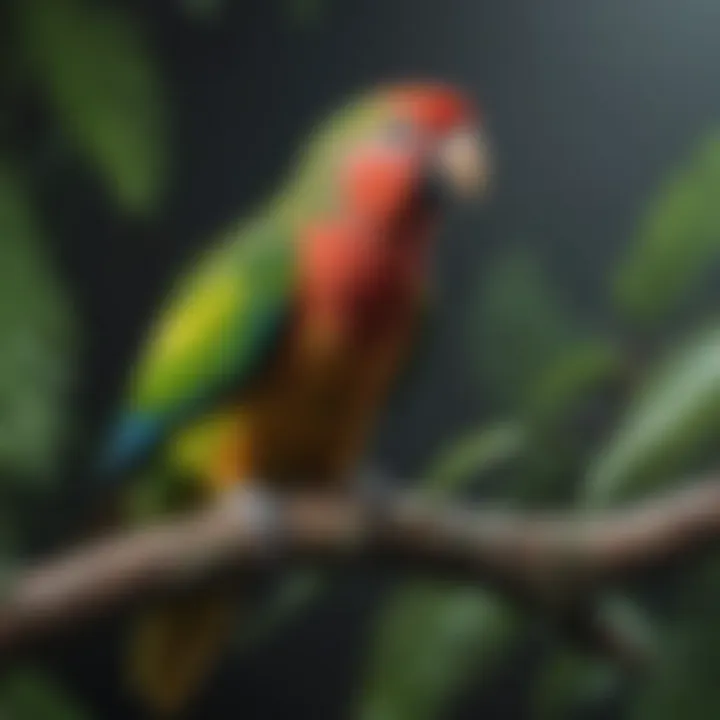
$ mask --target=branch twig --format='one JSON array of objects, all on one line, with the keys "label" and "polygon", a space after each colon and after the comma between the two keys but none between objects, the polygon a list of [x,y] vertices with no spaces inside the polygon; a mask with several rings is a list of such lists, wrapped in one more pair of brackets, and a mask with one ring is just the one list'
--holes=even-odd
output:
[{"label": "branch twig", "polygon": [[[217,583],[232,581],[245,572],[266,568],[277,560],[323,563],[373,562],[401,569],[446,574],[501,590],[521,601],[553,611],[578,607],[601,592],[640,574],[700,552],[720,537],[720,481],[707,481],[634,507],[596,515],[525,513],[431,505],[406,493],[387,497],[380,512],[357,496],[241,494],[194,514],[96,542],[19,573],[0,602],[0,660],[5,661],[55,633],[71,631],[88,622],[161,595],[189,592]],[[597,637],[618,653],[617,640],[600,632]]]}]

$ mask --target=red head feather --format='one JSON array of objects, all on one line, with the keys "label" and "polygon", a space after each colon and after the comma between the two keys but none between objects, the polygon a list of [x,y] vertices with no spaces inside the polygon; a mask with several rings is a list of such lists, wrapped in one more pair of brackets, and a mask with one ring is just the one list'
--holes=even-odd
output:
[{"label": "red head feather", "polygon": [[477,111],[467,97],[455,88],[438,83],[415,83],[395,85],[387,89],[387,95],[398,116],[407,117],[434,134],[443,134],[459,126],[477,123],[478,117]]},{"label": "red head feather", "polygon": [[350,206],[366,215],[373,215],[377,218],[390,217],[394,211],[403,207],[422,181],[424,155],[435,143],[459,128],[473,127],[476,123],[477,113],[468,99],[459,91],[449,86],[437,83],[408,83],[385,87],[380,94],[390,110],[390,117],[396,121],[406,121],[418,138],[413,142],[384,142],[359,146],[347,159],[345,166],[344,187]]}]

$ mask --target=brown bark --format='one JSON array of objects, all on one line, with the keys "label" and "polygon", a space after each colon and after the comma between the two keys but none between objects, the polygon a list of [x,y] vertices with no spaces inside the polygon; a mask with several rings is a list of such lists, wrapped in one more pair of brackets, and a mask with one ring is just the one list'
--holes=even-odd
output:
[{"label": "brown bark", "polygon": [[605,590],[659,567],[697,555],[720,537],[720,481],[706,481],[632,507],[600,513],[527,513],[432,504],[408,494],[387,495],[381,506],[353,496],[299,494],[243,493],[194,514],[98,541],[17,573],[0,602],[0,658],[4,661],[54,634],[72,631],[96,619],[162,595],[189,592],[215,583],[235,581],[246,572],[266,568],[279,561],[329,564],[365,562],[392,567],[395,571],[449,574],[467,582],[484,584],[559,617],[566,628],[591,644],[633,662],[635,649],[587,614],[588,602]]}]

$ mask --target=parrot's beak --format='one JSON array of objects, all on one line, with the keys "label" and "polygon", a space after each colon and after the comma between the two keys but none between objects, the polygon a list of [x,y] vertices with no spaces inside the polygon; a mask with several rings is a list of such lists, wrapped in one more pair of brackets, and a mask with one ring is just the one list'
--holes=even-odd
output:
[{"label": "parrot's beak", "polygon": [[455,196],[464,199],[487,196],[492,173],[492,158],[487,140],[479,131],[468,129],[461,129],[453,132],[441,142],[437,152],[436,163],[440,174]]}]

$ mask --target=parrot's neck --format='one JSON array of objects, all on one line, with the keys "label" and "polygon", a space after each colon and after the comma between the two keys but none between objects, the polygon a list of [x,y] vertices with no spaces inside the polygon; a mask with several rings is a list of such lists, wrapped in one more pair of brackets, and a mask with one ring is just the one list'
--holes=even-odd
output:
[{"label": "parrot's neck", "polygon": [[381,335],[412,317],[425,292],[430,241],[434,230],[431,215],[416,208],[414,212],[390,217],[367,217],[325,218],[308,227],[301,240],[303,305],[308,313],[316,318],[322,317],[345,332],[367,339]]}]

